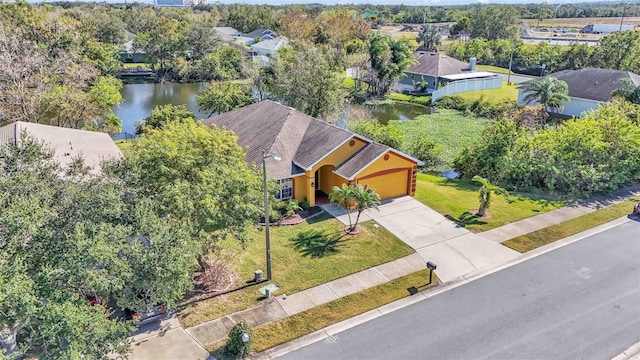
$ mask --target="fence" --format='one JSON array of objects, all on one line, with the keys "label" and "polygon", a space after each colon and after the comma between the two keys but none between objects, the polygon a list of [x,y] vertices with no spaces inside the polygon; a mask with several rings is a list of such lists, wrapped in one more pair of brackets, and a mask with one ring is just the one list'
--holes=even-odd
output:
[{"label": "fence", "polygon": [[502,88],[502,78],[499,76],[493,76],[495,77],[475,79],[462,80],[451,82],[442,88],[437,90],[432,93],[431,103],[433,104],[439,99],[445,96],[460,93],[480,90]]}]

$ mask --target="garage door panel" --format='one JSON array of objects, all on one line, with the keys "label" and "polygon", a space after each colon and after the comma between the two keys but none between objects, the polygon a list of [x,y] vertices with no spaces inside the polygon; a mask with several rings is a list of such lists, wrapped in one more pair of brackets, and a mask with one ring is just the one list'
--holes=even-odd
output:
[{"label": "garage door panel", "polygon": [[391,173],[370,177],[358,180],[358,183],[362,185],[366,185],[370,188],[373,188],[380,195],[381,199],[385,199],[405,195],[408,193],[408,182],[409,170],[404,170]]}]

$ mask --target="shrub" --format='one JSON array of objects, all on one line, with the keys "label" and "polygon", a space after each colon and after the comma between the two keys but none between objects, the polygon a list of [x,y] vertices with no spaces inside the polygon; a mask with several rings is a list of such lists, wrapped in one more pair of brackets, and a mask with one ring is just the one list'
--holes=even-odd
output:
[{"label": "shrub", "polygon": [[414,137],[413,141],[408,145],[406,151],[414,157],[424,162],[426,167],[433,167],[442,163],[441,156],[443,152],[442,146],[436,144],[428,139],[427,134],[423,133]]},{"label": "shrub", "polygon": [[407,94],[395,93],[390,93],[387,97],[387,99],[392,100],[398,102],[402,102],[416,104],[426,106],[431,106],[431,96],[419,96]]},{"label": "shrub", "polygon": [[477,99],[470,99],[456,95],[442,97],[436,102],[436,106],[441,108],[452,109],[460,111],[472,113],[478,116],[493,119],[501,117],[510,111],[516,108],[516,104],[508,100],[489,100],[482,96]]},{"label": "shrub", "polygon": [[291,199],[286,203],[285,212],[285,217],[290,217],[294,215],[295,211],[302,210],[298,203],[295,199]]},{"label": "shrub", "polygon": [[303,209],[301,210],[306,210],[310,208],[310,205],[307,199],[306,198],[298,205]]},{"label": "shrub", "polygon": [[374,120],[360,120],[349,124],[350,130],[358,134],[380,143],[399,150],[404,142],[404,135],[396,126],[391,124],[387,125],[384,125]]},{"label": "shrub", "polygon": [[[253,334],[252,330],[249,326],[245,321],[240,321],[230,330],[229,335],[229,339],[226,346],[227,351],[232,354],[242,358],[250,353],[253,340]],[[243,334],[248,335],[248,341],[246,342],[242,340]]]}]

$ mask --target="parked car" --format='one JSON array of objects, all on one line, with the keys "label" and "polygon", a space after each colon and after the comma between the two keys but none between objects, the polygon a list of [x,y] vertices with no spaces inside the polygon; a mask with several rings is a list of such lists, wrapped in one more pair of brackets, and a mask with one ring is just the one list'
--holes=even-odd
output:
[{"label": "parked car", "polygon": [[166,314],[166,310],[164,304],[157,304],[146,311],[141,311],[128,309],[124,309],[125,315],[125,319],[130,320],[137,320],[137,324],[140,325],[152,322],[160,319]]},{"label": "parked car", "polygon": [[636,215],[640,215],[640,202],[639,202],[637,203],[636,203],[633,210],[633,214]]}]

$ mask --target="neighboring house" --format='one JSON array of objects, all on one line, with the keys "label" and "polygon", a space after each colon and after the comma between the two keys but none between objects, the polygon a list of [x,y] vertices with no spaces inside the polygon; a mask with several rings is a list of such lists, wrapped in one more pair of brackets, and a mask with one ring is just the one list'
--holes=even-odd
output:
[{"label": "neighboring house", "polygon": [[[612,91],[626,86],[621,80],[626,78],[631,80],[636,85],[640,85],[640,76],[634,73],[627,71],[593,68],[586,68],[578,70],[566,70],[550,74],[549,76],[566,82],[568,86],[568,92],[569,102],[565,103],[563,107],[559,112],[560,114],[579,117],[585,111],[597,109],[602,103],[612,100]],[[526,105],[523,100],[527,93],[519,89],[518,101],[518,105]]]},{"label": "neighboring house", "polygon": [[270,57],[274,56],[277,51],[284,46],[288,45],[288,39],[282,36],[276,38],[262,41],[258,43],[253,44],[251,47],[253,51],[253,56],[265,56]]},{"label": "neighboring house", "polygon": [[233,37],[242,35],[242,33],[238,30],[234,28],[230,27],[214,27],[214,30],[220,35],[227,35]]},{"label": "neighboring house", "polygon": [[25,131],[31,136],[39,141],[43,142],[46,148],[54,151],[54,159],[64,166],[68,165],[75,158],[80,156],[84,159],[85,165],[91,168],[93,173],[97,173],[101,171],[101,161],[111,158],[118,158],[122,157],[122,153],[108,134],[104,133],[52,126],[19,121],[0,127],[0,146],[4,146],[8,144],[15,144],[20,141],[21,132]]},{"label": "neighboring house", "polygon": [[238,144],[246,149],[248,162],[261,166],[263,150],[269,155],[278,156],[281,160],[266,159],[267,175],[283,186],[278,195],[280,199],[295,199],[299,201],[308,201],[312,206],[332,192],[332,187],[344,184],[362,184],[374,189],[384,199],[405,195],[415,195],[417,167],[423,163],[408,155],[384,145],[379,144],[346,130],[314,118],[294,109],[269,100],[265,100],[233,111],[214,116],[203,121],[208,126],[214,125],[232,131],[239,137]]},{"label": "neighboring house", "polygon": [[277,38],[278,36],[276,33],[271,30],[267,29],[259,29],[249,33],[245,33],[244,36],[249,37],[254,39],[259,37],[262,40],[268,40]]},{"label": "neighboring house", "polygon": [[122,45],[122,49],[120,55],[120,61],[126,63],[143,63],[147,61],[145,52],[141,50],[134,50],[133,44],[134,40],[132,39]]},{"label": "neighboring house", "polygon": [[251,37],[243,36],[245,35],[241,35],[239,36],[235,36],[234,39],[236,42],[242,45],[249,46],[255,44],[255,38]]},{"label": "neighboring house", "polygon": [[475,71],[475,59],[473,59],[472,64],[467,63],[441,53],[421,51],[417,51],[414,55],[416,63],[404,71],[404,75],[400,78],[399,83],[407,90],[415,90],[415,84],[425,81],[428,94],[437,89],[440,84],[452,81],[495,76],[491,73]]}]

